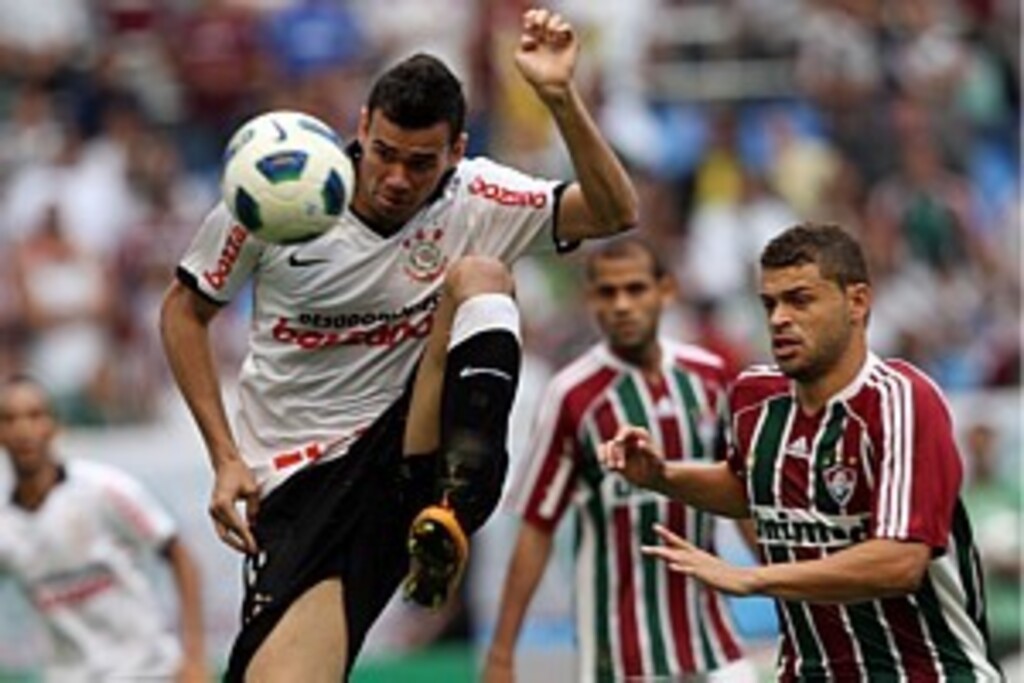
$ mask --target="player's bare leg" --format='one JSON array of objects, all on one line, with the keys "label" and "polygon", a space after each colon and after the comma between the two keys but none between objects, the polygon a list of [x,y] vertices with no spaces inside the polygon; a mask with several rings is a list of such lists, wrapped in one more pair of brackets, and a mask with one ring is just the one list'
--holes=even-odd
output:
[{"label": "player's bare leg", "polygon": [[292,603],[253,657],[246,671],[245,680],[249,683],[278,683],[301,680],[305,683],[336,683],[342,679],[347,664],[348,634],[344,614],[344,594],[340,579],[328,579],[313,586]]},{"label": "player's bare leg", "polygon": [[[447,273],[442,298],[415,382],[405,437],[406,454],[428,453],[441,448],[439,504],[424,509],[411,524],[409,543],[412,567],[404,586],[405,597],[435,609],[445,602],[459,583],[468,557],[467,533],[482,524],[490,512],[495,482],[499,493],[507,461],[504,446],[507,419],[518,374],[518,319],[511,298],[513,282],[509,271],[495,259],[468,256],[455,263]],[[450,375],[448,359],[452,347],[482,333],[497,334],[506,348],[502,361],[494,368],[494,359],[481,357],[478,349],[472,367],[453,368],[462,380],[479,373],[485,380],[504,379],[507,385],[499,387],[496,401],[494,388],[461,388]],[[466,407],[493,403],[496,407],[484,409],[495,428],[474,424],[472,412]],[[461,305],[472,302],[462,313],[458,340],[451,337]],[[446,383],[452,395],[444,396]]]}]

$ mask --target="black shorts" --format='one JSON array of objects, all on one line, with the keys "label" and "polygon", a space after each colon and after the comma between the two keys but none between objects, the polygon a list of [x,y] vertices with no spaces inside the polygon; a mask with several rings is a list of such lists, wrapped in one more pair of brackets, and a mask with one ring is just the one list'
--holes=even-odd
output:
[{"label": "black shorts", "polygon": [[263,500],[253,533],[262,552],[245,560],[244,574],[243,626],[231,650],[226,681],[242,681],[250,660],[292,602],[310,588],[328,577],[340,577],[344,587],[345,614],[348,631],[348,660],[350,670],[369,629],[389,601],[408,570],[407,533],[412,520],[421,509],[433,502],[436,476],[436,455],[402,458],[402,446],[408,408],[408,391],[363,434],[343,457],[299,471]]}]

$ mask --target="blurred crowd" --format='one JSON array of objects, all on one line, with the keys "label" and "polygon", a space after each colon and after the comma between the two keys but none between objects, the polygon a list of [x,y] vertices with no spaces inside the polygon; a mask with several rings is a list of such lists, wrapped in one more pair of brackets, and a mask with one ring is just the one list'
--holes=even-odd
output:
[{"label": "blurred crowd", "polygon": [[[642,229],[670,257],[680,284],[681,304],[667,333],[703,343],[722,353],[734,368],[767,355],[751,278],[759,249],[773,232],[805,217],[837,222],[861,235],[868,246],[878,293],[871,331],[877,351],[914,360],[950,389],[1020,386],[1019,3],[1015,0],[564,0],[553,4],[580,27],[586,46],[579,82],[610,139],[628,163],[642,195]],[[26,367],[50,386],[72,424],[120,423],[149,419],[169,382],[154,327],[160,298],[193,231],[216,197],[220,149],[238,122],[263,109],[286,108],[310,111],[350,137],[370,79],[381,67],[415,50],[428,50],[445,58],[465,82],[471,103],[471,153],[485,153],[539,174],[559,176],[568,166],[547,119],[514,71],[512,58],[523,1],[511,0],[0,0],[0,372]],[[554,367],[591,341],[572,261],[542,258],[524,264],[521,276],[531,354]],[[247,313],[244,302],[218,320],[220,352],[232,372],[243,350]]]}]

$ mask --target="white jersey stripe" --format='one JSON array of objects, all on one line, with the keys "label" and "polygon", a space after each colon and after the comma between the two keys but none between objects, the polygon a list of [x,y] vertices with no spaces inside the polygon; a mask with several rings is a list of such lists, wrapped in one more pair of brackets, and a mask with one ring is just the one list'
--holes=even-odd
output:
[{"label": "white jersey stripe", "polygon": [[[605,598],[596,594],[598,587],[596,578],[597,562],[577,561],[576,567],[577,593],[576,606],[577,624],[584,627],[575,629],[580,652],[577,664],[581,669],[578,673],[579,680],[583,683],[590,683],[595,680],[596,672],[593,663],[597,660],[596,627],[590,627],[598,621],[594,602]],[[596,521],[589,515],[583,514],[579,516],[580,535],[578,553],[579,557],[593,557],[596,553],[596,535],[603,531],[595,528]]]}]

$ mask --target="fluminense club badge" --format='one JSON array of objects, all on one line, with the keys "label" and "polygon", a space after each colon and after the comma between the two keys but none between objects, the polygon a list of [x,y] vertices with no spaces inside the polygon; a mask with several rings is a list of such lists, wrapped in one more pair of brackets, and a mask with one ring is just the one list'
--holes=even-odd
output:
[{"label": "fluminense club badge", "polygon": [[405,239],[402,243],[402,247],[406,254],[406,262],[402,268],[410,278],[419,282],[429,282],[434,280],[442,274],[449,260],[440,247],[440,241],[444,231],[438,228],[429,230],[418,230],[412,237]]},{"label": "fluminense club badge", "polygon": [[855,491],[857,479],[857,470],[852,467],[838,464],[823,471],[826,488],[835,502],[841,507],[847,504]]}]

